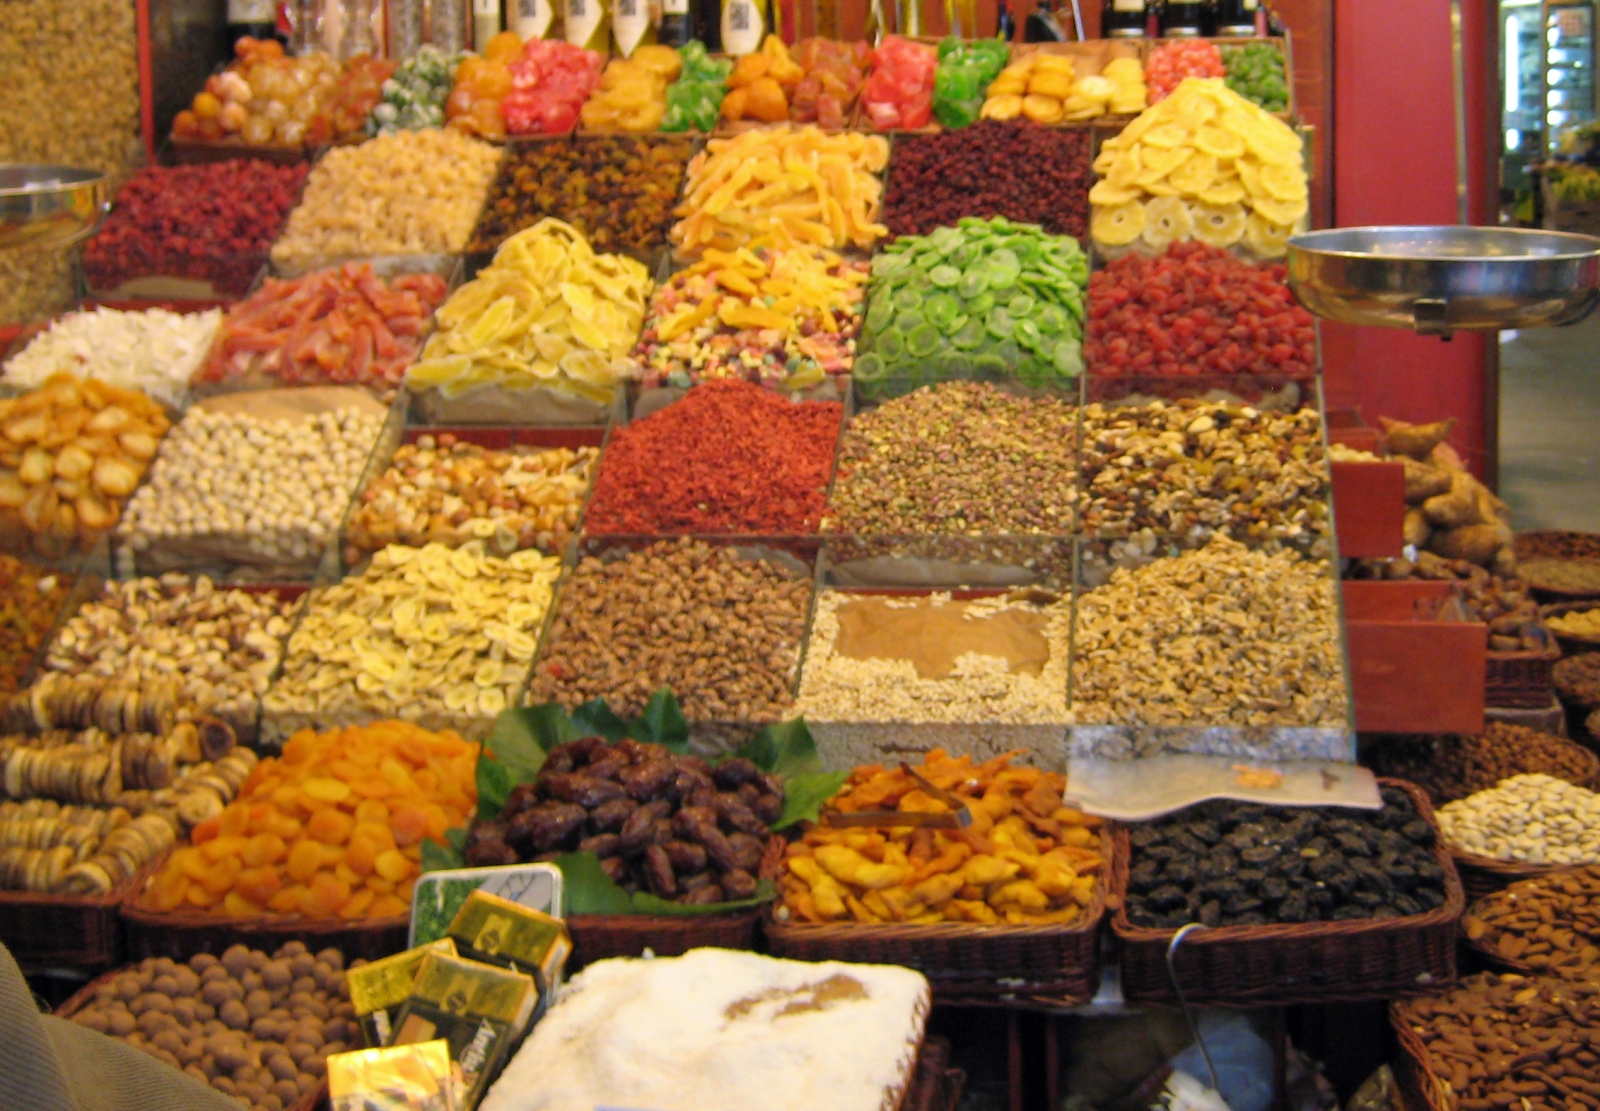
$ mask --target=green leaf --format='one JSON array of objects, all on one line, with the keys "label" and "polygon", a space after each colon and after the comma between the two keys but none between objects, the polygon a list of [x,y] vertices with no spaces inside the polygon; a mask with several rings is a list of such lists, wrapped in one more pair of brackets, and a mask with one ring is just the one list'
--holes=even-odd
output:
[{"label": "green leaf", "polygon": [[662,744],[675,754],[684,755],[688,753],[688,726],[675,697],[668,688],[663,687],[652,695],[639,719],[630,724],[627,731],[628,735],[642,742],[652,742]]},{"label": "green leaf", "polygon": [[492,819],[500,814],[512,789],[516,786],[518,781],[514,772],[505,764],[494,759],[487,751],[481,754],[476,767],[476,780],[478,792],[478,819],[483,820]]},{"label": "green leaf", "polygon": [[776,888],[772,881],[765,879],[758,881],[756,895],[747,899],[700,905],[686,905],[669,901],[647,892],[636,892],[632,897],[637,913],[684,916],[724,913],[759,906],[776,898]]},{"label": "green leaf", "polygon": [[839,792],[851,774],[845,771],[790,776],[785,783],[784,809],[777,822],[773,824],[773,830],[781,830],[802,821],[818,821],[821,806]]},{"label": "green leaf", "polygon": [[607,876],[594,852],[574,852],[560,855],[553,862],[563,873],[566,910],[568,915],[597,914],[636,914],[632,897]]},{"label": "green leaf", "polygon": [[822,772],[823,768],[812,735],[801,716],[790,720],[766,726],[750,741],[735,753],[752,761],[765,772],[785,779]]},{"label": "green leaf", "polygon": [[446,838],[451,844],[441,845],[430,838],[423,839],[420,848],[420,864],[423,873],[461,868],[466,866],[458,840],[464,845],[465,831],[458,829],[446,830]]},{"label": "green leaf", "polygon": [[626,736],[628,727],[609,707],[603,699],[595,699],[579,707],[570,717],[576,736],[599,735],[612,742],[619,740]]}]

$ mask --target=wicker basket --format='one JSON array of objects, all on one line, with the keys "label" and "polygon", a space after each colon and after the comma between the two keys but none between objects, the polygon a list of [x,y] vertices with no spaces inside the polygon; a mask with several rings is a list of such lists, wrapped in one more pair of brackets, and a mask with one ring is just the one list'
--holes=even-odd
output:
[{"label": "wicker basket", "polygon": [[[1194,932],[1184,942],[1174,963],[1190,1004],[1245,1007],[1373,1000],[1438,993],[1454,983],[1456,928],[1466,906],[1461,885],[1442,838],[1435,844],[1436,859],[1445,872],[1446,898],[1443,906],[1426,914],[1398,919],[1223,927]],[[1134,927],[1127,917],[1124,903],[1131,857],[1125,829],[1118,833],[1119,846],[1113,857],[1112,897],[1117,907],[1112,923],[1120,952],[1123,993],[1130,1002],[1176,1003],[1165,958],[1175,930]],[[1379,784],[1407,791],[1423,818],[1433,824],[1433,810],[1425,793],[1408,782],[1380,778]]]},{"label": "wicker basket", "polygon": [[1485,706],[1525,709],[1541,709],[1549,705],[1553,691],[1552,670],[1562,653],[1558,647],[1553,646],[1543,651],[1485,652]]},{"label": "wicker basket", "polygon": [[[992,926],[963,923],[921,924],[866,924],[850,922],[818,925],[778,921],[769,907],[762,924],[770,952],[777,956],[810,961],[831,960],[900,965],[917,969],[929,979],[937,1002],[963,1004],[990,1002],[1013,996],[1062,1005],[1088,1003],[1099,986],[1099,926],[1108,903],[1107,880],[1103,873],[1094,900],[1075,924],[1046,926]],[[1108,822],[1102,829],[1102,856],[1114,870],[1118,841]],[[780,860],[763,873],[770,879],[780,876]],[[1126,851],[1126,836],[1120,836],[1121,851]]]},{"label": "wicker basket", "polygon": [[167,857],[162,853],[126,884],[103,896],[72,896],[0,891],[0,940],[23,965],[101,968],[121,962],[124,930],[118,910],[133,892],[141,890],[148,878]]},{"label": "wicker basket", "polygon": [[[573,943],[573,953],[568,962],[569,971],[611,957],[638,957],[647,949],[659,956],[678,956],[694,948],[709,947],[748,950],[756,949],[756,925],[761,913],[759,907],[733,913],[689,916],[663,915],[571,915],[566,920]],[[783,838],[774,836],[769,839],[761,867],[762,874],[783,857],[785,843]]]},{"label": "wicker basket", "polygon": [[198,912],[160,913],[141,906],[138,897],[126,901],[120,910],[129,959],[164,956],[183,961],[201,952],[219,954],[236,943],[270,951],[297,939],[313,951],[331,947],[343,953],[347,960],[363,959],[372,961],[408,948],[409,914],[373,920],[309,919],[300,916],[266,915],[247,917],[221,916]]},{"label": "wicker basket", "polygon": [[1390,1022],[1400,1049],[1394,1059],[1394,1071],[1401,1102],[1406,1111],[1457,1111],[1456,1102],[1428,1066],[1426,1049],[1420,1037],[1404,1022],[1399,1004],[1390,1004]]},{"label": "wicker basket", "polygon": [[1513,861],[1504,861],[1472,853],[1452,847],[1450,852],[1459,874],[1468,905],[1521,880],[1542,877],[1562,869],[1563,865],[1544,865]]},{"label": "wicker basket", "polygon": [[[1555,638],[1566,656],[1600,652],[1600,634],[1586,635],[1576,635],[1561,632],[1551,627],[1550,632]],[[1600,601],[1586,601],[1553,604],[1540,608],[1541,617],[1551,617],[1600,609]]]},{"label": "wicker basket", "polygon": [[[1514,541],[1514,552],[1519,561],[1545,559],[1584,564],[1600,564],[1600,534],[1555,530],[1541,530],[1516,534]],[[1526,579],[1537,595],[1555,601],[1561,601],[1600,598],[1600,589],[1570,589],[1541,585],[1535,577]]]},{"label": "wicker basket", "polygon": [[[69,1019],[89,1004],[100,987],[114,978],[121,970],[115,969],[91,981],[70,997],[54,1011],[55,1016],[62,1019]],[[327,1083],[325,1079],[298,1103],[285,1111],[316,1111],[328,1094]]]},{"label": "wicker basket", "polygon": [[[1461,935],[1461,942],[1483,965],[1492,970],[1516,973],[1526,975],[1553,975],[1553,973],[1542,972],[1524,961],[1506,956],[1485,938],[1473,939],[1467,936],[1464,928]],[[1590,867],[1577,866],[1551,869],[1551,873],[1567,871],[1583,872],[1595,870]],[[1469,902],[1466,915],[1471,916],[1481,898]],[[1535,879],[1544,877],[1529,877]]]}]

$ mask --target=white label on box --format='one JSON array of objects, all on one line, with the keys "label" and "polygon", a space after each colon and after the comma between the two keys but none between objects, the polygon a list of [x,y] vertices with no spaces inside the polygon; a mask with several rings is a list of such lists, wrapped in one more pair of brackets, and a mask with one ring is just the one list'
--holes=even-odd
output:
[{"label": "white label on box", "polygon": [[553,23],[554,10],[550,0],[517,0],[517,10],[513,29],[524,40],[544,38],[548,34]]}]

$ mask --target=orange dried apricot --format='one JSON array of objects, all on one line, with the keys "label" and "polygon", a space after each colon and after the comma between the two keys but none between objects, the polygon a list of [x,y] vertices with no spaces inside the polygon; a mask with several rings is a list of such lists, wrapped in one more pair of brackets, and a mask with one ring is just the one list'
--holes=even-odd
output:
[{"label": "orange dried apricot", "polygon": [[287,846],[282,837],[272,833],[259,833],[249,839],[242,853],[242,858],[246,864],[255,867],[276,863],[287,855]]},{"label": "orange dried apricot", "polygon": [[316,811],[308,820],[305,827],[307,835],[316,840],[331,845],[339,845],[344,843],[349,837],[356,824],[353,818],[339,810],[331,808],[324,808]]},{"label": "orange dried apricot", "polygon": [[369,822],[387,826],[389,822],[390,812],[386,804],[379,800],[365,798],[355,807],[354,816],[357,822]]},{"label": "orange dried apricot", "polygon": [[426,835],[428,828],[428,816],[420,807],[409,806],[398,809],[394,812],[390,825],[396,844],[401,847],[418,843]]},{"label": "orange dried apricot", "polygon": [[380,876],[398,883],[413,873],[412,863],[397,850],[392,849],[379,854],[375,862],[375,870]]},{"label": "orange dried apricot", "polygon": [[303,900],[304,913],[313,917],[333,917],[350,895],[350,886],[330,873],[318,873],[312,882]]},{"label": "orange dried apricot", "polygon": [[362,916],[375,898],[374,892],[363,888],[354,892],[339,909],[338,913],[340,917],[353,918]]},{"label": "orange dried apricot", "polygon": [[307,840],[299,842],[290,850],[287,863],[287,872],[293,879],[303,882],[308,880],[321,868],[323,858],[322,847],[318,842]]},{"label": "orange dried apricot", "polygon": [[257,905],[264,905],[284,887],[283,882],[275,869],[269,866],[248,869],[240,873],[235,884],[235,892]]},{"label": "orange dried apricot", "polygon": [[367,908],[367,917],[378,918],[407,914],[409,910],[409,904],[393,895],[380,895],[375,897],[371,904]]}]

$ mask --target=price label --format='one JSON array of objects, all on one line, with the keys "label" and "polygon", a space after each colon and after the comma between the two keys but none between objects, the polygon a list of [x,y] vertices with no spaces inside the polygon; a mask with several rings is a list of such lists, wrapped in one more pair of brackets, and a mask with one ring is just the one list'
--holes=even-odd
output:
[{"label": "price label", "polygon": [[549,0],[518,0],[514,29],[519,36],[525,40],[546,37],[554,21],[554,11]]},{"label": "price label", "polygon": [[689,11],[688,0],[663,0],[662,10],[665,14],[672,15],[687,15]]}]

